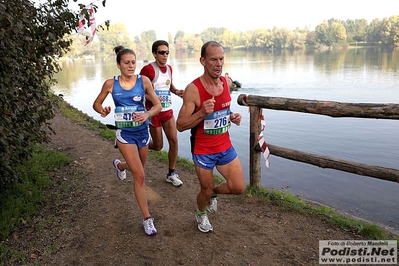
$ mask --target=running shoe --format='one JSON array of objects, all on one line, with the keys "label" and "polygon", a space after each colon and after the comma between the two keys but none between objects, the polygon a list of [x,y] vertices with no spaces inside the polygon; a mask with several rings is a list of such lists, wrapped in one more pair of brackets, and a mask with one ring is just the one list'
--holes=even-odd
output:
[{"label": "running shoe", "polygon": [[211,197],[206,208],[208,212],[212,213],[216,213],[217,211],[217,201],[216,196],[212,196],[214,197]]},{"label": "running shoe", "polygon": [[121,171],[120,169],[119,171],[118,164],[122,162],[118,159],[115,159],[113,162],[113,164],[116,169],[116,173],[117,177],[121,180],[125,180],[126,178],[126,170]]},{"label": "running shoe", "polygon": [[174,184],[172,185],[178,187],[179,187],[184,183],[179,179],[179,175],[174,172],[170,173],[172,174],[167,174],[166,178],[166,182]]},{"label": "running shoe", "polygon": [[198,229],[202,232],[206,233],[209,232],[213,232],[213,228],[209,221],[207,214],[207,213],[200,215],[196,212],[195,213],[195,217],[198,225]]},{"label": "running shoe", "polygon": [[157,231],[155,227],[153,221],[154,223],[154,218],[150,217],[149,217],[144,220],[143,221],[143,225],[145,233],[148,236],[156,235],[157,233]]}]

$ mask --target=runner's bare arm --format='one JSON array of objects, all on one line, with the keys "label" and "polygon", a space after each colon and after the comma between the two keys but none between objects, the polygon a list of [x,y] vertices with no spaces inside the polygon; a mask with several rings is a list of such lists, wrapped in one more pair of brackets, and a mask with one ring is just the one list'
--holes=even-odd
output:
[{"label": "runner's bare arm", "polygon": [[149,78],[145,76],[142,76],[143,80],[143,84],[146,91],[146,99],[152,102],[153,103],[153,107],[149,110],[149,116],[153,116],[159,113],[162,109],[161,103],[158,96],[156,94]]},{"label": "runner's bare arm", "polygon": [[107,79],[104,83],[102,87],[101,91],[95,100],[93,104],[93,109],[103,117],[106,117],[111,111],[111,107],[109,106],[103,107],[102,105],[109,93],[112,93],[113,81],[113,79]]}]

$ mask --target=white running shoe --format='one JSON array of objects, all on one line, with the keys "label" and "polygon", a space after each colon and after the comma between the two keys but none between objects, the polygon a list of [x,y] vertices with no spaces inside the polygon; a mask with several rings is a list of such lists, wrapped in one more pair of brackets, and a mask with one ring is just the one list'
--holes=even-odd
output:
[{"label": "white running shoe", "polygon": [[172,183],[173,185],[174,186],[179,187],[184,183],[179,179],[179,175],[174,172],[170,173],[172,174],[167,174],[166,178],[166,182]]},{"label": "white running shoe", "polygon": [[208,203],[206,208],[208,212],[212,213],[216,213],[217,211],[217,200],[216,195],[215,197],[211,197]]},{"label": "white running shoe", "polygon": [[209,232],[213,232],[213,228],[209,221],[207,214],[207,213],[200,215],[196,212],[195,213],[195,217],[198,225],[198,229],[202,232],[206,233]]},{"label": "white running shoe", "polygon": [[118,164],[122,162],[118,159],[115,159],[113,162],[113,164],[116,169],[116,173],[117,177],[121,180],[125,180],[126,178],[126,170],[121,171],[120,169],[119,171]]},{"label": "white running shoe", "polygon": [[157,231],[155,227],[153,221],[154,223],[154,218],[150,217],[143,220],[143,225],[145,233],[147,236],[151,236],[157,234]]}]

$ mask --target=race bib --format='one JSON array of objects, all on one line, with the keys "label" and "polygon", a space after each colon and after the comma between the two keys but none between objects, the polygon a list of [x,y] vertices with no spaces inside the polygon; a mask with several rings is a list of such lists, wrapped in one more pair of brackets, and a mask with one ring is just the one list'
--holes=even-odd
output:
[{"label": "race bib", "polygon": [[170,106],[171,104],[171,99],[172,99],[170,90],[155,90],[155,92],[157,95],[157,96],[161,97],[161,104],[162,108],[165,108]]},{"label": "race bib", "polygon": [[231,125],[230,118],[230,109],[225,109],[215,112],[211,113],[211,114],[204,118],[204,132],[205,134],[214,135],[222,134],[226,132],[227,132]]},{"label": "race bib", "polygon": [[[115,108],[115,115],[114,115],[116,127],[121,128],[126,128],[137,127],[141,125],[142,125],[142,123],[133,121],[134,113],[144,113],[144,110],[140,110],[135,106],[119,106]],[[144,108],[139,108],[142,109]]]}]

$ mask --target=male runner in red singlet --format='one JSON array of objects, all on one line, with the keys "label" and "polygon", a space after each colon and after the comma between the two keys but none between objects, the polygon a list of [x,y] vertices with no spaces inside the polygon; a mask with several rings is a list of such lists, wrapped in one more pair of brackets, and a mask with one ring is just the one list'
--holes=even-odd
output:
[{"label": "male runner in red singlet", "polygon": [[[169,170],[166,176],[166,181],[177,187],[181,186],[183,184],[175,170],[178,154],[178,142],[175,118],[174,118],[171,99],[172,99],[171,92],[182,98],[183,90],[177,90],[173,84],[172,79],[172,67],[166,63],[167,61],[169,53],[169,46],[168,42],[161,40],[153,42],[152,49],[152,53],[155,59],[155,61],[147,65],[142,68],[140,74],[149,78],[153,85],[155,93],[158,95],[162,105],[162,110],[159,114],[155,115],[151,118],[150,129],[152,140],[149,145],[150,149],[158,151],[163,148],[163,139],[162,130],[163,128],[169,144],[168,158],[169,164]],[[153,104],[149,101],[146,101],[146,105],[147,109],[151,108]]]},{"label": "male runner in red singlet", "polygon": [[[240,125],[242,116],[238,113],[234,113],[230,111],[231,98],[229,89],[231,81],[222,76],[222,69],[224,62],[224,51],[221,45],[213,40],[204,44],[201,49],[201,55],[200,62],[204,67],[204,71],[203,75],[196,79],[186,87],[183,97],[183,103],[177,119],[177,129],[181,132],[185,130],[191,129],[191,144],[192,158],[194,162],[196,171],[201,187],[201,189],[197,196],[198,209],[195,214],[198,225],[198,229],[202,232],[212,232],[213,228],[208,219],[207,212],[215,213],[217,209],[216,194],[242,194],[245,190],[246,184],[241,163],[231,142],[228,130],[232,123]],[[220,184],[215,187],[214,183],[213,170],[215,166],[221,175],[225,178],[226,182]]]}]

